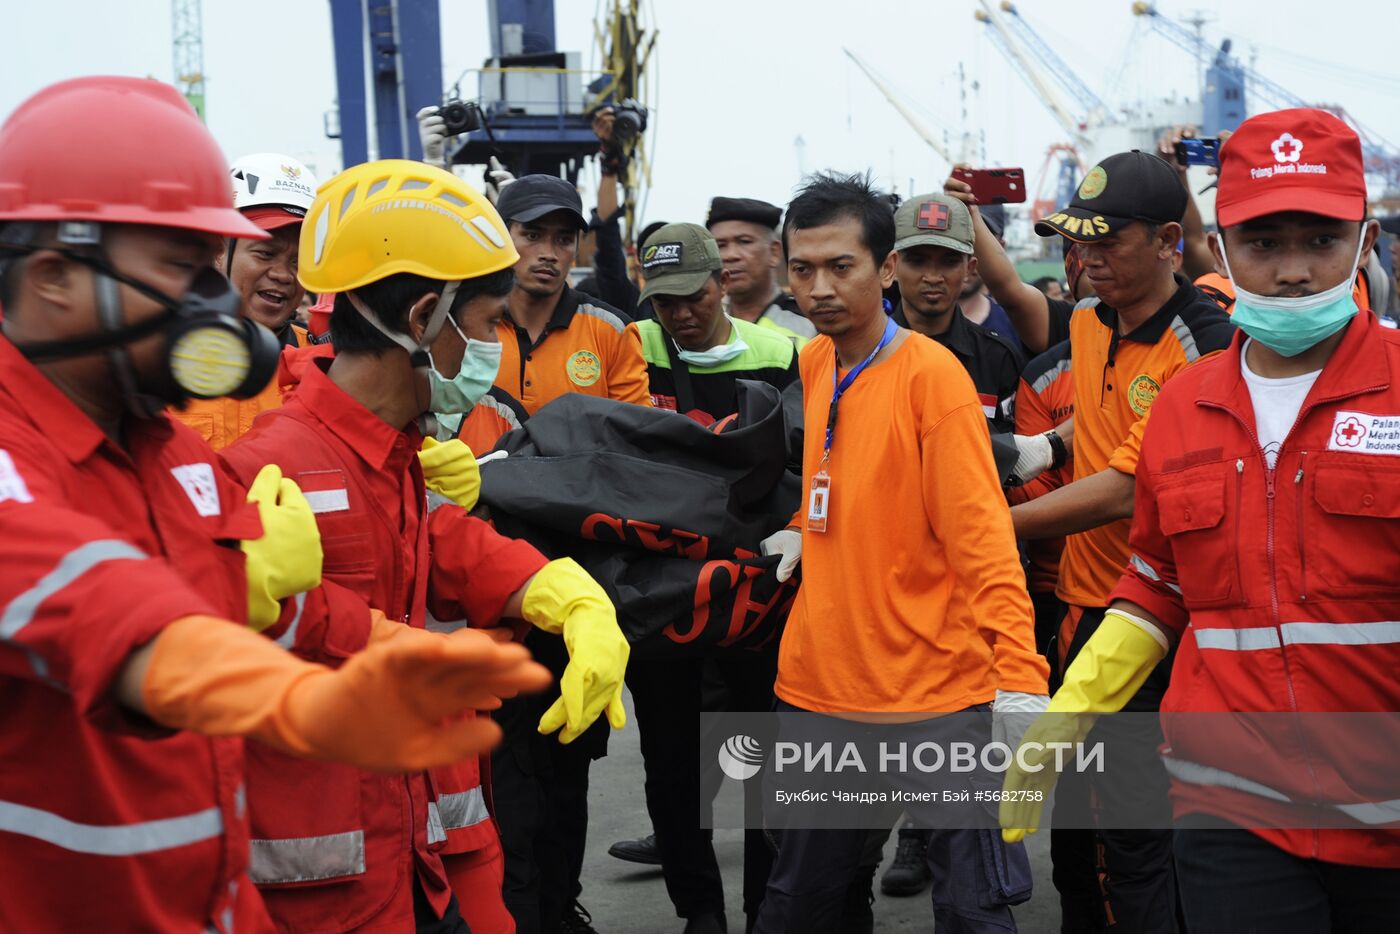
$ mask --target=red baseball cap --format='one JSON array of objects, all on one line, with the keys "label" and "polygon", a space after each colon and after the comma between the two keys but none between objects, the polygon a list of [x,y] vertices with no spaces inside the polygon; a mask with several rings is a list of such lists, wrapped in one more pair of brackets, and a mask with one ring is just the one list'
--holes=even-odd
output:
[{"label": "red baseball cap", "polygon": [[245,209],[241,212],[250,221],[266,231],[271,232],[292,224],[300,224],[305,220],[304,212],[299,213],[293,208],[274,205],[269,205]]},{"label": "red baseball cap", "polygon": [[1367,196],[1361,145],[1357,133],[1336,115],[1316,108],[1297,108],[1261,114],[1244,121],[1222,147],[1216,203],[1217,222],[1224,229],[1261,216],[1286,211],[1298,211],[1358,222],[1365,217]]}]

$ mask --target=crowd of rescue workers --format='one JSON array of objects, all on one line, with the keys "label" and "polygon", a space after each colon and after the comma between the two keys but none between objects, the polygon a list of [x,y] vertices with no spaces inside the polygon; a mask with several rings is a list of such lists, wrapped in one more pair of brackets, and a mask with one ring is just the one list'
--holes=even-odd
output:
[{"label": "crowd of rescue workers", "polygon": [[[1369,932],[1400,929],[1400,730],[1352,742],[1305,714],[1391,714],[1400,708],[1400,362],[1392,219],[1371,217],[1361,142],[1350,125],[1323,109],[1261,113],[1218,140],[1213,213],[1198,206],[1187,164],[1195,127],[1166,131],[1155,150],[1108,155],[1034,232],[1055,242],[1064,270],[1024,283],[1006,249],[1005,172],[958,165],[940,190],[897,199],[863,176],[824,172],[799,180],[786,207],[737,194],[713,197],[705,217],[623,230],[629,152],[607,107],[594,116],[601,186],[589,211],[572,180],[489,165],[481,191],[445,162],[451,141],[435,106],[417,113],[424,159],[357,164],[324,181],[288,154],[226,157],[178,91],[154,80],[92,76],[50,85],[0,125],[0,756],[0,930],[576,933],[637,928],[627,918],[590,917],[583,870],[591,764],[634,718],[645,768],[634,838],[611,845],[616,859],[657,866],[685,934],[873,932],[884,847],[898,833],[879,888],[889,897],[930,892],[938,932],[1014,932],[1013,905],[1058,898],[1061,932]],[[1016,751],[1006,771],[969,777],[994,789],[971,822],[917,809],[857,830],[772,820],[744,831],[741,918],[730,918],[706,812],[725,778],[702,714],[775,711],[779,736],[805,722],[887,721]],[[759,498],[728,474],[762,401],[783,408],[786,439],[754,460],[792,470],[781,517],[728,543],[743,607],[763,617],[765,638],[646,641],[619,617],[702,618],[709,591],[657,588],[577,543],[507,535],[505,495],[620,496],[628,519],[697,567],[719,546],[678,517],[741,510]],[[1152,728],[1116,746],[1108,777],[1049,768],[1055,746],[1107,736],[1117,711],[1146,713]],[[1187,712],[1293,716],[1297,729],[1206,742],[1178,725]],[[1024,835],[1048,827],[1050,876],[1033,879]],[[598,448],[543,451],[562,425]],[[1168,809],[1159,827],[1132,822],[1146,800]]]}]

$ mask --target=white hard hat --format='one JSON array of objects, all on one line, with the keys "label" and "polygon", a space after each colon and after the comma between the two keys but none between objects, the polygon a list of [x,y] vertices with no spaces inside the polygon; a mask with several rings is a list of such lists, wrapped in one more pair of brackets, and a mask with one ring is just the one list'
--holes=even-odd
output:
[{"label": "white hard hat", "polygon": [[245,212],[258,208],[281,208],[289,218],[303,218],[314,201],[318,182],[302,162],[285,154],[271,153],[256,153],[241,157],[233,163],[230,170],[233,186],[235,208]]}]

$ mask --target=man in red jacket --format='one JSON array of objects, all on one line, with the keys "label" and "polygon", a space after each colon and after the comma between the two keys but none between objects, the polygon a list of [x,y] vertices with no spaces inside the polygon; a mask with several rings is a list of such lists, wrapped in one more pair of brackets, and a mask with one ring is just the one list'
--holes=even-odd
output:
[{"label": "man in red jacket", "polygon": [[[461,507],[475,505],[476,462],[461,441],[424,445],[425,413],[466,414],[492,385],[500,350],[495,334],[515,280],[511,268],[518,258],[505,225],[487,200],[448,172],[418,162],[387,160],[355,166],[323,185],[303,227],[299,276],[307,289],[336,295],[331,331],[335,354],[301,354],[299,381],[280,409],[265,413],[224,456],[242,477],[273,463],[303,486],[322,535],[326,578],[351,590],[387,616],[361,637],[373,646],[425,628],[428,616],[492,628],[505,616],[563,634],[571,658],[561,681],[562,698],[538,725],[569,742],[606,710],[614,727],[624,722],[620,698],[628,648],[606,595],[571,559],[549,562],[530,545],[503,537]],[[438,933],[509,934],[516,928],[502,901],[503,860],[474,759],[431,771],[391,777],[329,765],[306,764],[255,746],[250,759],[248,802],[253,832],[251,873],[279,927],[300,932],[417,930]],[[292,651],[329,664],[363,646],[289,635]],[[426,487],[457,500],[431,510],[424,492]]]},{"label": "man in red jacket", "polygon": [[[1174,643],[1179,653],[1161,709],[1175,818],[1174,852],[1187,927],[1197,932],[1364,932],[1400,927],[1400,839],[1394,729],[1374,714],[1400,711],[1400,590],[1395,586],[1400,565],[1400,337],[1357,306],[1351,290],[1357,265],[1378,237],[1376,221],[1367,221],[1362,150],[1356,132],[1329,112],[1295,108],[1246,120],[1223,148],[1217,203],[1216,257],[1235,285],[1234,323],[1241,329],[1228,350],[1175,378],[1155,402],[1138,469],[1130,565],[1114,592],[1107,618],[1071,666],[1045,717],[1028,732],[1021,752],[1034,767],[1033,742],[1081,739],[1093,714],[1118,710]],[[1008,790],[1043,790],[1055,775],[1017,767],[1007,777]],[[1040,805],[1006,804],[1001,817],[1006,828],[1034,828]],[[1220,712],[1206,727],[1191,713]],[[1371,723],[1364,738],[1348,726]]]},{"label": "man in red jacket", "polygon": [[[206,442],[163,412],[192,391],[245,383],[260,352],[265,375],[273,364],[271,335],[240,317],[237,293],[210,265],[225,236],[256,238],[264,234],[233,209],[223,156],[185,99],[171,86],[144,79],[90,76],[50,86],[23,103],[0,127],[0,298],[6,312],[0,344],[0,755],[0,931],[270,931],[272,924],[250,880],[243,736],[292,755],[387,771],[435,767],[487,749],[500,731],[457,715],[548,680],[544,669],[519,669],[526,652],[473,633],[419,634],[339,659],[335,670],[294,657],[252,629],[369,630],[372,618],[363,602],[341,588],[321,585],[321,549],[311,511],[295,485],[268,467],[247,489],[235,483]],[[82,123],[85,145],[70,145],[65,129]]]}]

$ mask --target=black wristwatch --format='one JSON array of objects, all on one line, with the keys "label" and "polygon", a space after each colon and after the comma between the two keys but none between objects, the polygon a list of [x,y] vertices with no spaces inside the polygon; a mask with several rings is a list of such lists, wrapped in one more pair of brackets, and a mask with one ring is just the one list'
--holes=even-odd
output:
[{"label": "black wristwatch", "polygon": [[1063,441],[1054,429],[1044,433],[1044,437],[1048,440],[1052,450],[1052,462],[1049,469],[1057,469],[1063,466],[1068,459],[1068,451]]}]

